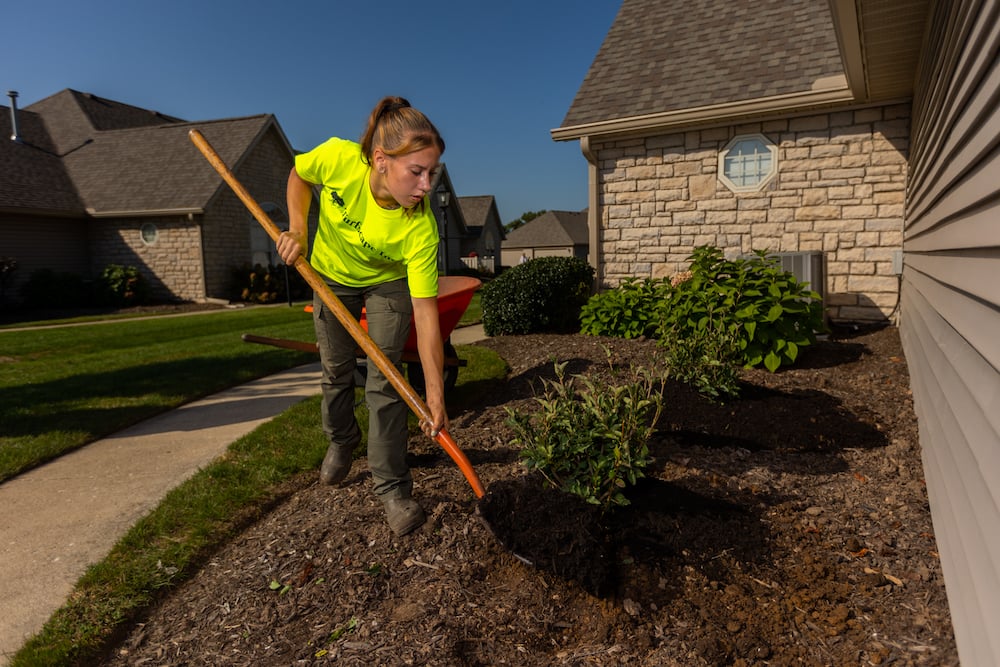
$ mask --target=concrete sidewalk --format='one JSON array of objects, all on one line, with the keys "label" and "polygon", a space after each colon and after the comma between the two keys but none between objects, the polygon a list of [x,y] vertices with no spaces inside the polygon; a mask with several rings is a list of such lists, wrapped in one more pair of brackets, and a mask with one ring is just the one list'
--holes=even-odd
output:
[{"label": "concrete sidewalk", "polygon": [[[167,493],[226,451],[231,443],[303,399],[320,392],[320,370],[317,362],[248,383],[186,405],[84,447],[0,485],[0,666],[4,665],[29,637],[37,633],[68,597],[76,583],[90,565],[100,561],[135,522],[155,508]],[[456,345],[467,345],[486,338],[481,324],[454,330],[449,340]]]},{"label": "concrete sidewalk", "polygon": [[0,485],[0,665],[5,665],[28,638],[38,632],[54,611],[62,605],[87,567],[103,559],[122,535],[169,492],[226,451],[231,443],[306,397],[320,393],[320,374],[318,362],[245,384],[182,407],[95,442]]}]

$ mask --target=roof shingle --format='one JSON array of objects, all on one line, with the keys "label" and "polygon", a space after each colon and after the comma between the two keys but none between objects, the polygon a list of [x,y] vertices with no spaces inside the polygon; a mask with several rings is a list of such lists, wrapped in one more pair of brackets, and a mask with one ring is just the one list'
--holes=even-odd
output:
[{"label": "roof shingle", "polygon": [[827,3],[814,0],[764,0],[748,3],[725,0],[625,0],[561,125],[565,127],[812,90],[816,80],[843,74],[843,67]]}]

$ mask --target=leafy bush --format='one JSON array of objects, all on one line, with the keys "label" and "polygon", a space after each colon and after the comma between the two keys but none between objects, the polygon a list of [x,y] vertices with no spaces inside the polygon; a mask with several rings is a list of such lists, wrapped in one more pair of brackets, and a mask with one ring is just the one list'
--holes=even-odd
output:
[{"label": "leafy bush", "polygon": [[544,332],[579,332],[581,309],[589,297],[595,270],[583,260],[575,257],[542,257],[510,268],[482,288],[483,327],[487,335],[525,334]]},{"label": "leafy bush", "polygon": [[[575,495],[606,510],[612,506],[630,504],[622,491],[643,477],[645,468],[649,465],[648,439],[663,408],[662,381],[646,369],[633,369],[633,381],[619,386],[578,375],[565,379],[565,362],[555,365],[556,380],[545,380],[544,397],[535,399],[542,409],[534,415],[507,408],[508,422],[515,434],[515,443],[524,446],[520,456],[529,470],[538,470],[550,486]],[[584,386],[578,390],[576,382]]]},{"label": "leafy bush", "polygon": [[150,292],[148,282],[136,267],[112,264],[105,267],[101,274],[98,285],[98,298],[103,304],[118,307],[126,307],[146,304],[149,300]]},{"label": "leafy bush", "polygon": [[656,337],[659,324],[659,309],[670,294],[671,286],[669,279],[652,280],[648,278],[642,281],[633,278],[627,280],[616,288],[592,295],[581,311],[581,333],[589,335],[618,337],[628,339],[637,338],[641,336]]},{"label": "leafy bush", "polygon": [[665,344],[666,352],[666,364],[671,378],[693,387],[704,396],[717,401],[722,401],[739,396],[738,347],[731,330],[718,326],[720,321],[709,318],[705,326],[688,332],[685,336],[678,336],[668,333],[669,344]]},{"label": "leafy bush", "polygon": [[[231,291],[231,300],[255,303],[272,303],[287,299],[290,292],[292,300],[301,300],[308,297],[309,289],[307,284],[297,271],[282,265],[269,265],[265,267],[259,264],[254,265],[246,264],[232,270]],[[286,274],[288,279],[286,288]]]},{"label": "leafy bush", "polygon": [[766,251],[755,251],[753,258],[727,260],[718,248],[704,246],[696,249],[691,257],[690,278],[677,284],[661,312],[660,337],[666,347],[687,345],[698,354],[683,353],[694,359],[708,353],[723,362],[728,358],[717,356],[732,351],[732,362],[749,367],[763,365],[774,373],[780,366],[795,363],[801,347],[815,343],[815,333],[826,329],[820,295],[797,281],[791,273],[782,270],[777,260],[767,257]]}]

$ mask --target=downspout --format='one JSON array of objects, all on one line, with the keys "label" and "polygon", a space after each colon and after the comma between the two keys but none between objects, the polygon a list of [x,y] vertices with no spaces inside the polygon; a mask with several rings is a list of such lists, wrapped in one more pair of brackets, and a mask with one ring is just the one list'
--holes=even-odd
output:
[{"label": "downspout", "polygon": [[20,143],[22,142],[18,128],[18,117],[16,100],[19,92],[11,90],[7,93],[11,103],[10,111],[12,132],[10,139],[15,142]]},{"label": "downspout", "polygon": [[588,163],[588,222],[589,242],[588,263],[595,268],[594,289],[595,293],[603,285],[604,273],[602,262],[600,222],[602,218],[600,207],[599,176],[597,156],[592,149],[589,135],[585,135],[580,138],[581,151]]}]

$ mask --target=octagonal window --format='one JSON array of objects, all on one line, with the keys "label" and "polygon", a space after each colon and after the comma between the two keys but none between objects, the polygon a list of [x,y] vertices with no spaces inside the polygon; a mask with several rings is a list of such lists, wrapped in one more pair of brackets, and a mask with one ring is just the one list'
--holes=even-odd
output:
[{"label": "octagonal window", "polygon": [[735,136],[719,154],[719,178],[732,192],[747,192],[759,190],[772,180],[777,172],[777,148],[762,134]]}]

